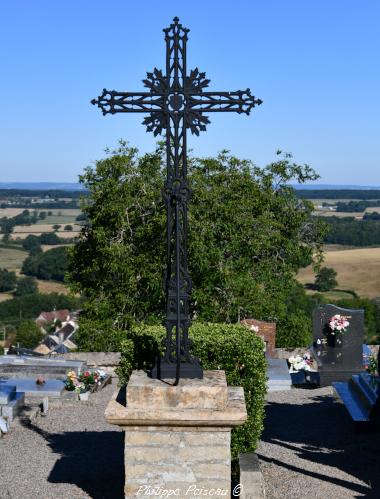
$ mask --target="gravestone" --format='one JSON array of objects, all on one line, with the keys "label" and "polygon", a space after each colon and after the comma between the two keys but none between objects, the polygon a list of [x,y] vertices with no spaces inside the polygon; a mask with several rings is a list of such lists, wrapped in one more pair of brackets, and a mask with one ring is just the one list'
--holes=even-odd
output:
[{"label": "gravestone", "polygon": [[263,340],[265,347],[265,352],[267,363],[267,392],[290,390],[291,388],[292,382],[286,359],[278,359],[275,350],[276,328],[276,323],[261,321],[254,319],[244,319],[240,323],[249,328],[252,332],[254,334]]},{"label": "gravestone", "polygon": [[[326,386],[331,385],[333,381],[338,381],[347,382],[353,374],[357,374],[363,371],[363,347],[364,321],[364,310],[354,310],[341,308],[334,305],[329,304],[318,307],[313,311],[313,343],[311,351],[317,364],[320,377],[320,386]],[[337,314],[347,317],[349,323],[346,332],[333,334],[329,324],[332,317]]]}]

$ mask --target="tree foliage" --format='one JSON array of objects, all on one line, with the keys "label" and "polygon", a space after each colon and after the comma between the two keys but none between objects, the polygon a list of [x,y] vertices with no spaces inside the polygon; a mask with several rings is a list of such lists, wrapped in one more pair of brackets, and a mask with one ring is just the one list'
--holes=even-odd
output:
[{"label": "tree foliage", "polygon": [[321,267],[316,275],[315,282],[315,288],[319,291],[324,292],[329,291],[336,287],[338,283],[336,279],[337,273],[333,268],[325,267]]},{"label": "tree foliage", "polygon": [[32,234],[30,234],[22,241],[22,246],[25,250],[30,251],[35,251],[39,249],[41,245],[39,237]]},{"label": "tree foliage", "polygon": [[35,348],[40,342],[43,339],[44,335],[40,329],[33,320],[28,320],[20,323],[17,328],[16,338],[16,342],[19,343],[20,347],[31,349]]},{"label": "tree foliage", "polygon": [[296,193],[297,197],[301,198],[312,199],[340,199],[353,200],[351,199],[360,200],[380,200],[380,189],[373,189],[369,190],[359,189],[296,189]]},{"label": "tree foliage", "polygon": [[[191,314],[200,320],[218,322],[233,322],[249,316],[265,320],[280,320],[284,323],[288,314],[285,297],[295,284],[295,274],[300,267],[311,262],[320,252],[324,229],[323,223],[311,216],[313,208],[310,202],[298,199],[289,184],[291,180],[301,182],[318,178],[310,167],[294,164],[289,155],[279,153],[278,160],[261,169],[248,161],[239,159],[224,151],[215,158],[191,158],[187,167],[192,196],[189,212],[189,269],[193,284]],[[136,150],[122,143],[119,149],[85,170],[80,179],[88,193],[82,208],[88,222],[82,227],[80,240],[71,251],[69,271],[73,291],[85,294],[88,299],[84,315],[91,320],[111,319],[114,327],[123,328],[136,321],[156,321],[162,318],[164,307],[163,281],[165,262],[166,213],[161,194],[165,179],[163,149],[159,146],[155,152],[139,157]]]},{"label": "tree foliage", "polygon": [[61,294],[54,293],[46,294],[42,294],[36,293],[4,301],[0,303],[0,323],[16,323],[20,321],[20,318],[27,319],[31,318],[35,319],[43,311],[51,311],[55,309],[65,309],[74,310],[81,307],[81,300],[76,297],[68,296]]},{"label": "tree foliage", "polygon": [[43,253],[40,253],[27,257],[22,266],[22,273],[30,276],[34,276],[40,279],[62,281],[64,280],[65,274],[68,264],[67,250],[66,247],[57,247],[59,248],[54,248]]},{"label": "tree foliage", "polygon": [[62,242],[58,235],[57,234],[53,232],[49,232],[51,233],[44,233],[39,236],[39,238],[40,244],[51,245],[56,245],[61,243]]},{"label": "tree foliage", "polygon": [[8,270],[4,268],[5,269],[0,269],[0,292],[4,292],[11,291],[15,288],[16,284],[16,276],[15,272],[11,271]]},{"label": "tree foliage", "polygon": [[38,292],[38,287],[37,282],[35,278],[31,276],[25,276],[27,277],[22,277],[18,279],[17,278],[17,283],[16,288],[14,292],[14,296],[20,297],[23,296],[36,293]]},{"label": "tree foliage", "polygon": [[365,214],[362,220],[357,220],[352,217],[348,217],[340,218],[335,216],[325,217],[323,219],[329,228],[328,232],[325,237],[325,244],[337,244],[362,247],[367,246],[376,246],[380,245],[380,217],[376,214]]}]

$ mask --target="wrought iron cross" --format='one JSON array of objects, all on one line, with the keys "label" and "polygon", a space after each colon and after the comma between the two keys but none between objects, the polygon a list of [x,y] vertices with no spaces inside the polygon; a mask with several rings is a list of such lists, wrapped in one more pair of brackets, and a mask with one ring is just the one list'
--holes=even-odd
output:
[{"label": "wrought iron cross", "polygon": [[144,92],[123,92],[103,90],[102,95],[91,101],[101,109],[103,114],[128,113],[149,113],[142,123],[156,136],[166,132],[166,152],[167,174],[163,192],[167,213],[167,265],[165,281],[166,295],[166,348],[164,356],[152,370],[152,376],[158,378],[174,378],[177,385],[180,375],[185,378],[202,378],[203,374],[198,360],[190,355],[190,341],[188,335],[190,324],[189,303],[192,284],[188,271],[187,252],[187,207],[190,196],[187,179],[187,147],[186,134],[188,129],[197,136],[210,122],[204,112],[232,112],[249,114],[253,107],[263,102],[252,95],[250,90],[213,92],[205,91],[211,81],[197,68],[187,73],[186,48],[189,29],[183,27],[176,16],[172,24],[164,30],[166,45],[166,74],[155,68],[143,82],[148,91]]}]

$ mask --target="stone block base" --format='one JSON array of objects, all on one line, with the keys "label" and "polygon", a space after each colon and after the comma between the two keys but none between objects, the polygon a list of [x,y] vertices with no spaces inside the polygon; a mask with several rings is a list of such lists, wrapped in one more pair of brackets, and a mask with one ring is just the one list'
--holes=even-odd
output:
[{"label": "stone block base", "polygon": [[204,496],[213,497],[231,497],[231,464],[230,441],[232,428],[245,422],[247,416],[242,388],[228,388],[224,371],[205,371],[203,380],[181,379],[177,387],[172,386],[172,380],[161,381],[149,378],[142,371],[135,371],[131,376],[126,392],[126,404],[117,392],[108,405],[105,415],[108,422],[120,426],[125,432],[125,498],[148,497],[176,497],[192,499]]},{"label": "stone block base", "polygon": [[198,428],[175,428],[161,427],[133,428],[126,429],[125,438],[125,498],[153,496],[152,491],[162,489],[161,496],[168,497],[194,498],[201,496],[200,491],[215,497],[230,497],[230,479],[231,467],[230,444],[230,431],[214,431],[206,430],[202,431]]}]

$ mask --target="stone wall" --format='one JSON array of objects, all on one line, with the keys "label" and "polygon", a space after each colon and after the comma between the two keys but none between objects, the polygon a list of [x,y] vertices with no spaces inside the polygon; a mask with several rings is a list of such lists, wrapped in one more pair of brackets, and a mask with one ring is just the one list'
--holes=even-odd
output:
[{"label": "stone wall", "polygon": [[62,355],[65,360],[81,360],[85,362],[89,368],[96,368],[103,369],[114,377],[116,377],[115,370],[118,366],[120,361],[121,356],[121,352],[71,352]]}]

